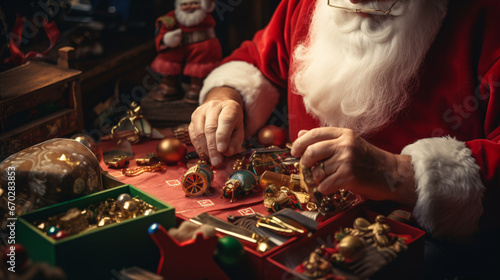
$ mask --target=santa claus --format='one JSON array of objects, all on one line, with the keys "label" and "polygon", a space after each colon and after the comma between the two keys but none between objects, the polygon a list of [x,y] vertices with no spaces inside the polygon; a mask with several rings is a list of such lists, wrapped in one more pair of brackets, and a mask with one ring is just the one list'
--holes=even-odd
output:
[{"label": "santa claus", "polygon": [[214,29],[215,21],[211,14],[215,7],[215,0],[175,0],[175,10],[159,18],[156,23],[156,35],[155,42],[158,54],[151,65],[152,70],[163,75],[162,82],[150,93],[152,98],[159,101],[170,101],[178,98],[178,86],[179,76],[182,74],[190,78],[190,85],[184,96],[184,100],[189,103],[197,104],[203,79],[219,64],[222,57],[222,53],[219,41],[216,37]]},{"label": "santa claus", "polygon": [[500,36],[496,36],[500,20],[500,2],[485,0],[448,1],[444,0],[283,0],[266,28],[256,34],[252,41],[247,41],[206,78],[200,98],[201,105],[193,114],[189,129],[192,142],[200,155],[209,158],[214,165],[220,165],[224,155],[231,155],[239,151],[244,137],[252,135],[265,124],[280,98],[286,99],[290,137],[293,142],[292,154],[301,158],[301,163],[308,167],[319,166],[312,170],[320,192],[331,193],[343,188],[373,200],[390,200],[412,209],[416,221],[435,238],[456,242],[471,241],[491,232],[497,233],[500,227],[496,215],[500,214],[499,200],[500,170],[500,96]]}]

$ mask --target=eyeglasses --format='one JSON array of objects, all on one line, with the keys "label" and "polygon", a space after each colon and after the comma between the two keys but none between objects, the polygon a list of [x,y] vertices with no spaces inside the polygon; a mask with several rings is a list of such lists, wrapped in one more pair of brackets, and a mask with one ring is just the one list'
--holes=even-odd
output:
[{"label": "eyeglasses", "polygon": [[385,11],[381,10],[373,9],[360,9],[350,8],[334,5],[330,4],[331,0],[327,0],[327,4],[331,7],[335,8],[340,9],[351,12],[356,12],[374,15],[390,15],[392,8],[401,0],[396,0],[389,8],[389,9]]}]

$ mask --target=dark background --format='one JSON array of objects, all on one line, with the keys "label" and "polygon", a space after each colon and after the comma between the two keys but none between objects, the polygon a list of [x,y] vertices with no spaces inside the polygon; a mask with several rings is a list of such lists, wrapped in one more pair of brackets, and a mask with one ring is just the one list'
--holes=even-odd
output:
[{"label": "dark background", "polygon": [[[61,35],[54,48],[41,60],[57,64],[58,49],[65,46],[74,46],[79,54],[69,67],[82,71],[82,104],[86,130],[99,129],[105,134],[111,128],[107,124],[109,120],[116,121],[125,114],[126,110],[116,108],[127,108],[132,101],[139,101],[144,94],[144,80],[151,73],[146,69],[156,55],[153,43],[156,18],[174,9],[174,0],[81,0],[85,9],[68,5],[70,0],[1,0],[0,8],[0,73],[16,66],[5,62],[10,53],[8,38],[18,16],[33,20],[39,12],[49,13],[48,20],[55,21]],[[245,40],[251,39],[254,33],[265,26],[280,0],[216,0],[216,9],[212,14],[216,21],[216,33],[221,43],[224,56],[228,55]],[[23,39],[20,49],[25,53],[32,51],[41,52],[49,47],[49,43],[43,28],[37,28]],[[96,55],[91,51],[98,45],[102,51]],[[103,119],[108,120],[103,128]]]}]

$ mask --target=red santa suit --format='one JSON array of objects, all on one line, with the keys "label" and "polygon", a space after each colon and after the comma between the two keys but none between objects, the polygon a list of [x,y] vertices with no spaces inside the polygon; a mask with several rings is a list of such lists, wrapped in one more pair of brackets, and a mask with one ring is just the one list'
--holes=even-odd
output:
[{"label": "red santa suit", "polygon": [[[218,66],[222,58],[222,53],[220,43],[214,32],[215,21],[211,14],[207,12],[206,16],[200,23],[193,26],[185,26],[178,22],[175,17],[175,11],[171,11],[158,19],[156,23],[157,34],[155,38],[155,42],[156,48],[159,53],[150,66],[154,71],[163,75],[167,75],[176,76],[182,74],[192,77],[203,78],[207,76],[214,68]],[[163,39],[165,34],[176,29],[180,29],[182,33],[182,40],[180,45],[172,48],[165,46]]]},{"label": "red santa suit", "polygon": [[[410,104],[396,116],[395,120],[381,129],[365,137],[371,143],[390,152],[411,155],[414,168],[418,200],[413,212],[420,225],[437,236],[448,237],[459,237],[470,236],[479,230],[498,229],[500,180],[500,62],[500,38],[498,34],[500,2],[495,0],[465,0],[451,2],[441,28],[423,63],[418,89],[412,94]],[[318,127],[320,123],[315,116],[307,112],[302,97],[293,92],[293,85],[289,77],[294,74],[292,50],[306,39],[316,0],[282,0],[267,27],[256,34],[252,41],[247,41],[206,78],[200,99],[201,104],[210,88],[226,85],[237,89],[242,95],[245,105],[246,123],[250,118],[252,122],[245,125],[246,133],[253,134],[267,121],[280,97],[287,98],[290,139],[294,141],[299,130]]]}]

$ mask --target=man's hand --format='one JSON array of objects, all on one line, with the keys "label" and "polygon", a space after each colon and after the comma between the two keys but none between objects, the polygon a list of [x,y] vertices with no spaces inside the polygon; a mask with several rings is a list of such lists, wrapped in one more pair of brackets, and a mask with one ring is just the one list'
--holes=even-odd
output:
[{"label": "man's hand", "polygon": [[[371,200],[389,200],[410,206],[415,204],[416,198],[413,167],[409,156],[393,154],[375,147],[351,130],[347,129],[331,127],[326,127],[299,132],[298,138],[293,144],[291,154],[296,157],[301,157],[301,163],[307,167],[313,167],[313,176],[318,185],[318,191],[327,194],[333,193],[342,188]],[[318,163],[324,163],[323,171]]]},{"label": "man's hand", "polygon": [[241,97],[237,91],[229,87],[219,87],[211,90],[207,96],[205,102],[196,109],[192,115],[189,127],[189,134],[192,142],[201,159],[209,160],[213,166],[217,166],[221,164],[223,159],[223,155],[230,156],[241,151],[244,138],[243,113],[243,103]]},{"label": "man's hand", "polygon": [[182,36],[182,30],[180,29],[175,29],[164,34],[163,38],[163,42],[166,47],[174,48],[181,44]]}]

